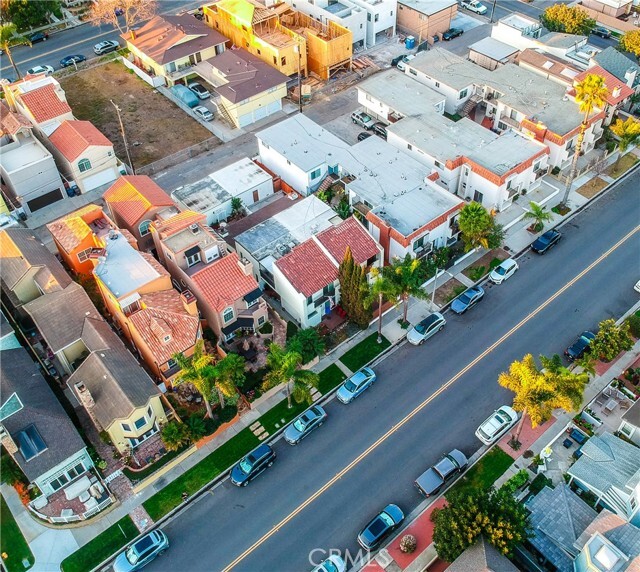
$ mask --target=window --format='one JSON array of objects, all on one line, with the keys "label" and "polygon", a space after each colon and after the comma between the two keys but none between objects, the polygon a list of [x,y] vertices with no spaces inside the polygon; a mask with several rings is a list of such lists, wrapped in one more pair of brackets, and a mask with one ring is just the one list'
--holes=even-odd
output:
[{"label": "window", "polygon": [[65,474],[63,474],[58,477],[50,482],[51,487],[55,490],[57,490],[68,483],[70,481],[69,480]]},{"label": "window", "polygon": [[459,99],[465,98],[468,94],[468,89],[464,89],[459,92]]},{"label": "window", "polygon": [[276,56],[273,56],[273,65],[276,66],[277,66],[277,60]]},{"label": "window", "polygon": [[444,169],[444,165],[440,162],[436,160],[435,161],[435,167],[439,169]]},{"label": "window", "polygon": [[265,318],[264,316],[260,316],[258,320],[258,325],[260,326],[265,323]]},{"label": "window", "polygon": [[367,13],[367,21],[371,22],[371,13]]},{"label": "window", "polygon": [[80,172],[82,173],[87,171],[91,169],[91,164],[89,160],[87,159],[81,159],[78,163],[78,167]]},{"label": "window", "polygon": [[625,422],[624,421],[622,425],[620,428],[620,432],[626,436],[630,438],[633,433],[634,432],[633,427]]},{"label": "window", "polygon": [[513,180],[514,179],[511,179],[507,181],[507,183],[506,190],[510,190],[512,186]]},{"label": "window", "polygon": [[423,236],[419,238],[413,243],[413,251],[415,252],[423,249],[424,243],[424,236]]},{"label": "window", "polygon": [[147,409],[147,415],[151,420],[153,417],[153,409],[150,404]]},{"label": "window", "polygon": [[363,24],[360,24],[360,29],[364,28],[363,27]]},{"label": "window", "polygon": [[261,53],[260,49],[257,49],[256,51],[258,55],[261,55]]},{"label": "window", "polygon": [[124,431],[131,431],[131,426],[125,423],[121,423],[121,426]]},{"label": "window", "polygon": [[374,21],[377,22],[379,21],[379,14],[375,14]]},{"label": "window", "polygon": [[517,111],[514,109],[512,109],[510,113],[510,117],[512,120],[516,120],[517,118]]},{"label": "window", "polygon": [[321,169],[319,168],[311,172],[310,177],[312,180],[317,178],[320,177],[321,173]]},{"label": "window", "polygon": [[393,11],[390,11],[390,16],[393,16]]},{"label": "window", "polygon": [[170,369],[177,365],[177,363],[175,359],[171,358],[172,359],[169,359],[167,363],[168,369]]},{"label": "window", "polygon": [[501,130],[505,130],[507,129],[507,125],[505,123],[501,122],[499,122],[498,125],[498,129]]},{"label": "window", "polygon": [[150,228],[151,221],[149,220],[143,220],[145,221],[141,222],[138,228],[141,237],[146,235],[150,233],[149,226]]},{"label": "window", "polygon": [[188,267],[190,267],[200,262],[201,261],[201,257],[199,252],[197,252],[191,255],[185,255]]},{"label": "window", "polygon": [[407,148],[408,150],[412,150],[413,148],[414,147],[410,144],[407,144]]},{"label": "window", "polygon": [[473,200],[478,203],[482,204],[483,198],[483,193],[479,192],[480,191],[475,191]]},{"label": "window", "polygon": [[287,57],[283,56],[281,58],[281,65],[284,66],[286,65],[286,58]]},{"label": "window", "polygon": [[409,73],[415,76],[417,76],[417,71],[413,68],[409,68]]},{"label": "window", "polygon": [[223,316],[223,321],[226,323],[230,322],[234,317],[234,312],[233,307],[229,307],[224,311]]},{"label": "window", "polygon": [[440,87],[440,84],[437,80],[435,83],[435,87],[438,88]]},{"label": "window", "polygon": [[307,305],[311,305],[313,303],[313,299],[312,296],[308,296],[306,301],[307,303]]},{"label": "window", "polygon": [[134,424],[137,430],[143,427],[147,422],[146,417],[144,416],[135,421]]},{"label": "window", "polygon": [[84,262],[89,259],[89,255],[92,249],[88,248],[78,253],[77,256],[79,262]]}]

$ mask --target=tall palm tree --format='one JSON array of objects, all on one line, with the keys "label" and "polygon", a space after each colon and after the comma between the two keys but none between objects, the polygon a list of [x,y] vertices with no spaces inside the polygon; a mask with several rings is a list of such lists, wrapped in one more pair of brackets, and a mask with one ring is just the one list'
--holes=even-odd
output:
[{"label": "tall palm tree", "polygon": [[621,119],[617,119],[615,123],[610,126],[610,130],[617,136],[619,140],[618,142],[619,154],[613,170],[617,170],[622,157],[628,148],[632,145],[636,144],[640,139],[640,122],[631,116],[625,122]]},{"label": "tall palm tree", "polygon": [[286,384],[288,408],[292,407],[292,396],[298,404],[306,400],[310,405],[312,401],[311,388],[317,388],[319,381],[319,375],[313,372],[300,369],[302,358],[298,352],[288,351],[273,342],[269,347],[269,352],[267,356],[267,363],[269,370],[263,380],[263,390],[267,390],[282,384]]},{"label": "tall palm tree", "polygon": [[2,24],[0,27],[0,48],[6,53],[18,79],[20,79],[21,75],[12,57],[11,48],[18,45],[25,44],[31,45],[30,41],[24,36],[16,34],[17,29],[14,24]]},{"label": "tall palm tree", "polygon": [[233,398],[238,395],[238,387],[242,386],[245,380],[245,358],[237,354],[229,353],[214,366],[213,371],[213,384],[218,394],[218,398],[220,402],[220,406],[224,408],[225,404],[225,399]]},{"label": "tall palm tree", "polygon": [[370,303],[377,300],[378,310],[378,333],[377,342],[382,343],[382,308],[384,301],[392,301],[396,302],[399,295],[399,290],[396,283],[389,279],[387,272],[375,268],[371,270],[375,280],[371,286],[367,302]]},{"label": "tall palm tree", "polygon": [[[525,417],[529,415],[533,429],[547,421],[555,408],[561,408],[569,412],[578,410],[581,404],[584,389],[588,380],[588,374],[584,373],[575,374],[564,368],[551,367],[544,371],[540,370],[531,354],[527,354],[521,361],[515,361],[511,364],[508,372],[504,372],[499,375],[498,384],[514,392],[513,408],[522,414],[515,433],[512,439],[514,443],[518,442],[523,426]],[[552,365],[554,361],[549,360],[548,365]]]},{"label": "tall palm tree", "polygon": [[575,100],[579,105],[580,111],[584,113],[576,143],[569,176],[567,180],[564,197],[562,203],[566,206],[573,181],[577,172],[577,165],[588,124],[589,118],[594,109],[604,109],[609,92],[605,84],[605,79],[597,74],[588,74],[583,80],[575,84]]},{"label": "tall palm tree", "polygon": [[428,273],[426,263],[423,259],[413,258],[408,253],[404,259],[395,259],[391,266],[390,278],[397,286],[403,306],[403,322],[407,323],[408,303],[411,296],[421,299],[427,299],[428,295],[421,285],[426,281]]},{"label": "tall palm tree", "polygon": [[531,220],[535,231],[538,232],[544,228],[544,223],[553,220],[553,214],[547,210],[546,207],[539,205],[532,201],[529,201],[529,210],[524,214],[523,218],[527,220]]},{"label": "tall palm tree", "polygon": [[211,402],[213,398],[213,393],[215,372],[213,363],[214,357],[204,352],[204,340],[199,340],[196,344],[193,355],[188,358],[181,353],[174,354],[173,358],[182,369],[174,381],[175,384],[189,383],[195,387],[198,392],[202,395],[205,405],[208,417],[213,417]]}]

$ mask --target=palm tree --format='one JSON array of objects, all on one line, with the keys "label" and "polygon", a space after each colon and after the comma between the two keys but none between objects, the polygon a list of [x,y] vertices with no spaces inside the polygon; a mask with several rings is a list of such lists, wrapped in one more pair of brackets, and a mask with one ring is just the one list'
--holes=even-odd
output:
[{"label": "palm tree", "polygon": [[25,44],[31,46],[31,42],[24,36],[16,34],[17,29],[14,24],[2,24],[0,27],[0,48],[6,53],[18,79],[20,79],[21,75],[12,57],[11,48],[18,45]]},{"label": "palm tree", "polygon": [[225,398],[235,398],[238,394],[238,387],[242,386],[245,380],[245,358],[235,353],[229,353],[214,366],[213,371],[213,384],[218,394],[219,403],[223,409],[225,405]]},{"label": "palm tree", "polygon": [[372,274],[375,278],[370,290],[367,300],[367,304],[377,300],[378,308],[378,333],[377,342],[382,343],[382,307],[385,300],[397,302],[399,294],[399,290],[396,283],[389,279],[387,272],[381,271],[377,268],[372,268]]},{"label": "palm tree", "polygon": [[523,217],[526,220],[531,220],[535,232],[541,231],[544,227],[544,223],[553,220],[553,214],[547,210],[546,207],[539,205],[532,201],[529,201],[529,209]]},{"label": "palm tree", "polygon": [[588,125],[589,117],[594,109],[604,109],[609,92],[605,84],[605,79],[595,74],[588,74],[583,80],[575,84],[575,100],[579,105],[580,111],[584,113],[584,118],[580,126],[580,130],[576,142],[574,154],[562,204],[566,206],[573,181],[576,175],[578,159],[581,151],[584,138]]},{"label": "palm tree", "polygon": [[391,266],[390,278],[397,286],[398,290],[403,306],[403,322],[407,323],[408,301],[411,296],[421,299],[427,299],[429,294],[421,287],[427,278],[428,271],[425,260],[413,258],[408,253],[404,259],[395,259]]},{"label": "palm tree", "polygon": [[161,431],[161,438],[167,450],[172,451],[177,451],[188,445],[191,441],[191,432],[188,426],[181,422],[173,421],[166,424]]},{"label": "palm tree", "polygon": [[317,388],[319,381],[319,375],[308,370],[301,370],[302,358],[298,352],[288,351],[273,342],[269,347],[269,352],[267,356],[267,364],[270,370],[264,377],[263,390],[267,390],[282,384],[286,384],[288,408],[292,408],[292,396],[298,404],[306,400],[310,405],[312,402],[311,388]]},{"label": "palm tree", "polygon": [[181,353],[174,354],[173,358],[182,369],[174,381],[175,384],[189,383],[195,387],[198,392],[202,395],[205,405],[208,417],[212,418],[211,402],[213,398],[214,378],[215,374],[213,362],[214,362],[214,357],[204,352],[204,342],[199,339],[195,346],[193,355],[187,358]]},{"label": "palm tree", "polygon": [[519,437],[523,427],[525,417],[529,415],[533,429],[547,421],[555,408],[561,408],[569,412],[578,410],[581,404],[584,389],[588,380],[588,374],[584,373],[575,374],[564,368],[555,367],[555,360],[546,360],[547,365],[551,366],[547,371],[540,370],[531,354],[527,354],[521,361],[515,361],[511,364],[508,372],[504,372],[499,375],[498,381],[500,385],[514,392],[513,408],[522,414],[515,433],[511,439],[514,444],[519,442]]},{"label": "palm tree", "polygon": [[612,126],[611,124],[610,129],[619,139],[618,144],[619,154],[614,167],[614,171],[618,169],[621,160],[628,147],[637,143],[640,139],[640,122],[631,116],[625,121],[618,119]]}]

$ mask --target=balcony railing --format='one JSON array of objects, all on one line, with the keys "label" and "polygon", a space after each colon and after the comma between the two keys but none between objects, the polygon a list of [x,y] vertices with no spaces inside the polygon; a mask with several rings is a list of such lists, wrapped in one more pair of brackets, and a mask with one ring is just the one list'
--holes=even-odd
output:
[{"label": "balcony railing", "polygon": [[267,305],[265,300],[261,298],[259,303],[251,305],[247,308],[241,310],[237,312],[238,317],[252,317],[258,312],[266,310]]}]

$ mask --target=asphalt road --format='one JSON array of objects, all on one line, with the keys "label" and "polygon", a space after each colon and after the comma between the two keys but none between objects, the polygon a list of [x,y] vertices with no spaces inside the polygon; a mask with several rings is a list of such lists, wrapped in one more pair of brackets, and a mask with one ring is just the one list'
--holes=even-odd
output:
[{"label": "asphalt road", "polygon": [[[22,73],[37,65],[50,65],[56,69],[60,69],[60,60],[67,55],[83,54],[88,58],[96,58],[92,48],[96,43],[106,40],[117,40],[123,45],[119,30],[107,25],[94,26],[87,23],[76,27],[67,29],[50,35],[48,40],[37,43],[32,46],[17,46],[11,50],[14,61]],[[159,14],[174,14],[181,11],[194,9],[202,5],[202,1],[190,0],[164,0],[159,2]],[[0,58],[0,70],[3,77],[14,77],[15,73],[5,53]]]},{"label": "asphalt road", "polygon": [[[550,355],[562,352],[582,330],[595,328],[602,319],[619,316],[638,300],[632,287],[640,274],[640,235],[636,227],[640,218],[640,176],[628,180],[564,227],[564,240],[544,257],[528,253],[519,260],[521,270],[502,286],[487,286],[485,299],[467,314],[460,317],[448,312],[446,329],[421,347],[403,346],[377,366],[378,383],[355,402],[346,407],[334,400],[326,406],[329,416],[324,426],[294,448],[282,441],[275,443],[277,463],[246,488],[238,489],[226,481],[188,507],[185,512],[164,527],[172,544],[168,553],[148,566],[149,571],[185,569],[195,572],[227,569],[232,562],[236,570],[289,572],[310,569],[309,554],[317,559],[330,548],[350,551],[351,558],[357,554],[356,535],[364,524],[390,501],[399,505],[407,514],[423,500],[413,487],[413,479],[454,446],[470,456],[480,445],[473,435],[478,424],[497,406],[512,401],[509,393],[497,385],[497,375],[526,353]],[[549,299],[635,228],[637,232],[548,304]],[[402,420],[448,381],[456,377],[456,381],[406,422]],[[363,457],[363,453],[395,426],[396,430]],[[515,327],[514,331],[488,353],[487,349]],[[254,550],[235,560],[253,546]]]}]

